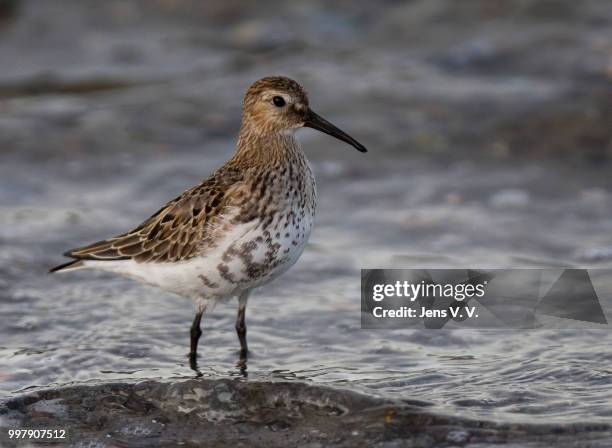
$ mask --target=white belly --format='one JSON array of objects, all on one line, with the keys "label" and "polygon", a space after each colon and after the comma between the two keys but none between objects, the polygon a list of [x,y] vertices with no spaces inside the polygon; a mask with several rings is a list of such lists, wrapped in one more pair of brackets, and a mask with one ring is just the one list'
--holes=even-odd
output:
[{"label": "white belly", "polygon": [[254,288],[272,281],[291,267],[300,257],[309,238],[313,222],[313,213],[308,213],[300,220],[292,221],[287,214],[280,214],[264,229],[261,221],[257,220],[242,224],[233,224],[214,246],[203,255],[184,261],[169,263],[138,263],[132,260],[110,261],[87,261],[85,266],[126,275],[143,282],[186,297],[216,300],[238,294],[242,291]]}]

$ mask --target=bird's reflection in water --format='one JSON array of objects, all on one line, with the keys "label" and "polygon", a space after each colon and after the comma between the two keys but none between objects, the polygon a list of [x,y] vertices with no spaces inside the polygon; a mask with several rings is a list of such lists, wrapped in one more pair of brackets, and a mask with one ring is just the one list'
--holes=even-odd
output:
[{"label": "bird's reflection in water", "polygon": [[[248,377],[247,367],[248,365],[248,352],[241,350],[236,366],[239,376],[246,378]],[[203,373],[200,370],[198,366],[197,359],[191,355],[189,359],[190,364],[190,368],[195,372],[197,378],[203,377]]]},{"label": "bird's reflection in water", "polygon": [[237,368],[241,377],[247,378],[248,376],[247,368],[248,354],[247,352],[241,350],[239,358],[236,364],[236,368]]}]

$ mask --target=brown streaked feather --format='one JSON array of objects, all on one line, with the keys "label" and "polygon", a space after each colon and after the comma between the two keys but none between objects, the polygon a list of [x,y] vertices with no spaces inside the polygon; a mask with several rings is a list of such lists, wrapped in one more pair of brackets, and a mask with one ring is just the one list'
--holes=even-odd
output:
[{"label": "brown streaked feather", "polygon": [[122,260],[133,259],[139,262],[169,262],[188,259],[198,255],[202,249],[202,242],[209,236],[211,225],[232,202],[231,195],[227,194],[230,187],[242,181],[243,177],[242,171],[229,163],[200,184],[186,191],[181,195],[168,203],[136,228],[124,234],[66,252],[64,255],[81,260]]}]

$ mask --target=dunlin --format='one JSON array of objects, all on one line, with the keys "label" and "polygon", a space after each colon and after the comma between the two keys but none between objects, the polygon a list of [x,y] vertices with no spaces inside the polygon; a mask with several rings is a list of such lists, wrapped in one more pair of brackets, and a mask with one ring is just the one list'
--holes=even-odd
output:
[{"label": "dunlin", "polygon": [[314,128],[346,142],[362,152],[367,152],[364,146],[310,109],[307,94],[301,85],[285,77],[275,76],[261,79],[252,84],[244,97],[242,122],[236,149],[232,157],[208,178],[169,202],[141,224],[129,232],[66,252],[74,260],[54,268],[50,272],[90,268],[118,273],[161,288],[167,291],[196,300],[196,314],[191,327],[190,360],[193,368],[196,361],[198,341],[201,335],[200,323],[205,310],[215,301],[237,296],[239,303],[236,328],[241,347],[241,356],[246,358],[247,350],[245,315],[247,301],[253,289],[270,282],[288,270],[302,254],[312,229],[316,203],[315,179],[300,145],[294,136],[295,130],[304,127]]}]

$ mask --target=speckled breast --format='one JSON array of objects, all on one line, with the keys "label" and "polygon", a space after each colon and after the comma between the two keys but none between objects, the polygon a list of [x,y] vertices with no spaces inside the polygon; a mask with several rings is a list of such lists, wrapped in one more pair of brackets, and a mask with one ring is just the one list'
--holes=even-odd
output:
[{"label": "speckled breast", "polygon": [[250,186],[251,193],[232,219],[231,231],[224,237],[225,243],[220,245],[220,258],[213,275],[203,274],[204,281],[209,281],[209,285],[216,284],[223,285],[222,290],[229,294],[234,294],[242,290],[256,287],[271,281],[283,273],[296,262],[303,251],[310,235],[313,224],[316,202],[316,190],[314,177],[304,158],[302,163],[275,171],[265,172],[255,178]]}]

